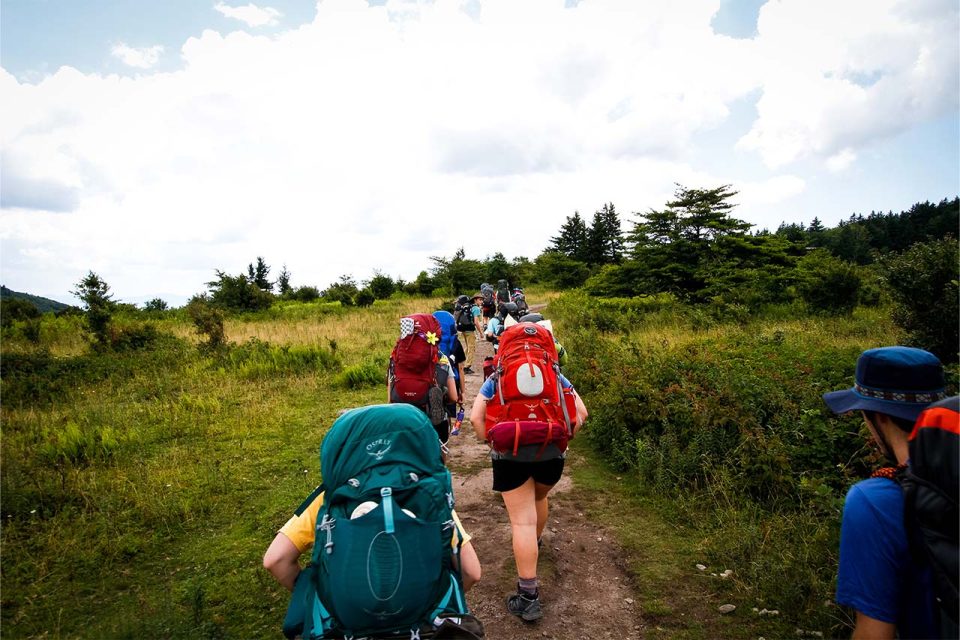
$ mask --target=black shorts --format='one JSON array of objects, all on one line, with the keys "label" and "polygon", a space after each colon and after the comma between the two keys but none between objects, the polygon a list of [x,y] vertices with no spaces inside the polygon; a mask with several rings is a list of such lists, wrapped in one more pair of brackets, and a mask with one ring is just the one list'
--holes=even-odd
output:
[{"label": "black shorts", "polygon": [[493,475],[493,490],[500,492],[509,491],[519,487],[532,477],[536,483],[551,486],[555,485],[560,479],[564,466],[565,458],[555,458],[549,460],[533,462],[525,462],[501,459],[492,461]]}]

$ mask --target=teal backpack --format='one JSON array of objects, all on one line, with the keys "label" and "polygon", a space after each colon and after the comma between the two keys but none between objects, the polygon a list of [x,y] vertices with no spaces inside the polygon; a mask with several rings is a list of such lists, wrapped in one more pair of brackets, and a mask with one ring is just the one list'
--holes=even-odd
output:
[{"label": "teal backpack", "polygon": [[319,510],[311,562],[298,576],[282,630],[288,639],[301,635],[308,639],[374,636],[420,637],[435,628],[439,617],[468,615],[459,572],[453,565],[450,553],[459,553],[461,542],[452,515],[454,503],[450,474],[442,462],[437,434],[425,413],[410,404],[375,405],[349,411],[336,420],[323,440],[320,452],[322,483],[301,506],[301,512],[323,491],[325,500]]}]

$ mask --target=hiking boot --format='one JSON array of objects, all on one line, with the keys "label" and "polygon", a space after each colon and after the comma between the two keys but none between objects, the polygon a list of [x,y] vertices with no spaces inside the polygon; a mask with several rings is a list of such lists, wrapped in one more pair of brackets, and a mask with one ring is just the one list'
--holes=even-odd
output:
[{"label": "hiking boot", "polygon": [[522,592],[507,596],[507,608],[510,613],[519,617],[526,622],[533,622],[542,618],[543,614],[538,593],[532,596]]}]

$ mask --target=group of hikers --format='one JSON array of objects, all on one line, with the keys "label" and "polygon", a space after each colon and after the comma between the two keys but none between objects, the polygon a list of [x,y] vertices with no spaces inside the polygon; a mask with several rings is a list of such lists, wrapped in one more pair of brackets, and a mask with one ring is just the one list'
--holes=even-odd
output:
[{"label": "group of hikers", "polygon": [[[509,519],[518,586],[506,599],[506,611],[529,623],[543,617],[537,568],[540,543],[548,515],[548,495],[562,475],[568,441],[581,429],[588,414],[584,403],[561,370],[566,356],[549,320],[529,311],[521,289],[510,290],[503,280],[496,289],[485,284],[475,296],[459,295],[452,310],[403,317],[387,373],[387,404],[343,411],[321,443],[322,482],[279,531],[264,556],[264,567],[293,592],[283,629],[288,638],[478,638],[484,635],[482,623],[470,613],[464,594],[481,579],[481,562],[457,514],[450,473],[445,466],[448,438],[458,434],[464,415],[464,376],[474,374],[475,343],[484,338],[493,343],[496,355],[483,364],[483,381],[468,416],[476,437],[490,445],[494,491],[500,492]],[[944,369],[936,356],[919,349],[896,346],[867,350],[858,358],[853,388],[823,395],[828,408],[838,414],[860,411],[874,443],[892,464],[850,488],[843,513],[836,601],[857,611],[853,638],[957,638],[959,445],[958,397],[946,398]],[[298,558],[312,547],[311,563],[301,570]]]},{"label": "group of hikers", "polygon": [[[345,411],[333,424],[321,444],[321,483],[278,532],[264,556],[264,566],[292,595],[283,629],[287,637],[324,638],[478,638],[484,635],[482,623],[469,612],[464,595],[482,577],[479,557],[455,510],[451,476],[445,465],[449,437],[459,434],[464,415],[464,376],[473,375],[478,340],[491,341],[497,354],[483,362],[484,381],[470,411],[469,420],[477,437],[490,445],[494,491],[501,493],[510,523],[518,586],[506,599],[506,611],[529,623],[543,617],[537,568],[541,538],[548,519],[548,493],[561,478],[568,441],[581,429],[588,414],[584,403],[561,370],[563,347],[554,339],[552,323],[540,314],[530,314],[521,288],[511,289],[502,280],[496,289],[484,283],[474,296],[459,295],[451,311],[414,314],[400,318],[400,333],[390,357],[386,382],[388,403]],[[312,548],[311,563],[301,570],[299,556]]]}]

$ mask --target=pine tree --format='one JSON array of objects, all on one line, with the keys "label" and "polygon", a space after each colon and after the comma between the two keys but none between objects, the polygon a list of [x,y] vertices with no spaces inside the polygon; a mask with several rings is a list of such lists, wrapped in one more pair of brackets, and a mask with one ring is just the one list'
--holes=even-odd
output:
[{"label": "pine tree", "polygon": [[587,225],[576,210],[573,216],[567,216],[558,236],[551,238],[551,246],[547,249],[556,251],[576,260],[585,261],[587,252],[588,236]]},{"label": "pine tree", "polygon": [[257,256],[256,267],[252,263],[248,265],[248,273],[247,278],[249,282],[255,285],[262,291],[272,291],[273,285],[267,278],[270,272],[270,268],[262,257]]},{"label": "pine tree", "polygon": [[286,265],[284,264],[276,282],[278,289],[278,293],[282,296],[286,296],[292,292],[292,287],[290,284],[291,274],[288,270]]}]

